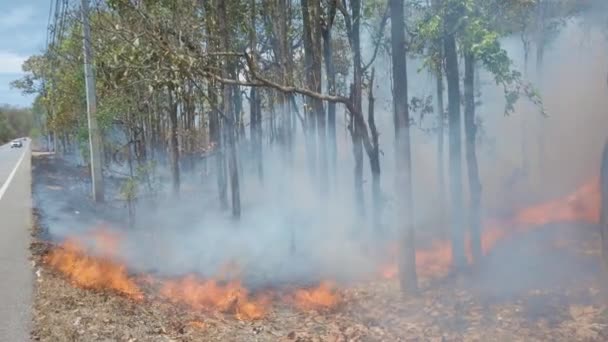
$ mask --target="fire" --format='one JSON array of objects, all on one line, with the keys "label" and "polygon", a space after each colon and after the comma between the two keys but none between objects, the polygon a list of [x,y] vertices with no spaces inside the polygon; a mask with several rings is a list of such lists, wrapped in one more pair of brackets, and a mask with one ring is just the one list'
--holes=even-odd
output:
[{"label": "fire", "polygon": [[326,310],[331,309],[337,306],[340,300],[340,298],[333,283],[326,281],[322,281],[317,287],[309,289],[300,289],[296,290],[293,297],[296,307],[302,310]]},{"label": "fire", "polygon": [[[483,229],[481,239],[482,253],[486,254],[501,240],[515,233],[554,222],[565,222],[582,221],[594,223],[598,222],[601,202],[601,196],[599,188],[599,178],[594,178],[584,184],[571,194],[563,197],[523,209],[517,212],[513,219],[508,221],[502,221],[487,220],[482,223]],[[434,241],[429,247],[418,249],[416,253],[416,266],[418,274],[423,277],[441,277],[447,274],[452,264],[452,250],[450,241]],[[398,246],[394,245],[389,250],[389,254],[394,261],[381,267],[380,272],[383,278],[390,279],[395,278],[398,273],[398,266],[395,261],[398,254]],[[472,263],[472,255],[469,239],[466,239],[466,247],[467,259]]]},{"label": "fire", "polygon": [[582,221],[595,223],[598,222],[600,209],[601,199],[599,178],[594,178],[586,183],[570,195],[535,206],[521,210],[516,217],[516,222],[520,224],[535,225],[540,225],[552,222],[563,222]]},{"label": "fire", "polygon": [[167,280],[162,287],[160,291],[161,296],[174,303],[186,305],[195,310],[212,311],[218,311],[228,313],[234,313],[238,319],[247,320],[253,320],[262,318],[268,311],[267,307],[268,301],[265,296],[255,299],[249,298],[248,290],[237,280],[221,284],[215,280],[203,280],[193,275],[189,275],[177,280]]},{"label": "fire", "polygon": [[[451,245],[449,241],[433,241],[430,246],[416,250],[416,264],[417,274],[423,277],[438,277],[447,275],[451,265]],[[380,271],[383,278],[388,279],[393,279],[398,275],[399,269],[396,260],[398,256],[398,245],[392,245],[389,249],[389,254],[394,261],[390,263],[383,265]]]},{"label": "fire", "polygon": [[[137,284],[147,284],[146,288],[157,289],[160,296],[169,302],[205,312],[220,312],[232,314],[239,320],[256,320],[265,317],[270,310],[271,299],[283,298],[300,310],[327,310],[337,307],[342,299],[335,284],[323,280],[318,286],[305,289],[296,289],[284,295],[269,292],[252,294],[240,281],[241,270],[237,262],[232,261],[219,270],[215,279],[202,279],[194,274],[175,279],[159,279],[145,273],[130,277],[126,265],[120,263],[119,250],[122,236],[102,227],[87,235],[68,239],[62,245],[51,250],[44,258],[45,263],[64,274],[75,285],[88,289],[115,291],[135,300],[143,300],[144,294]],[[485,255],[501,240],[520,231],[552,222],[571,221],[598,222],[600,202],[599,180],[596,178],[586,183],[570,195],[521,210],[509,221],[484,221],[481,239],[482,251]],[[416,268],[421,277],[439,277],[447,275],[452,264],[452,247],[449,240],[431,242],[426,248],[419,248],[416,252]],[[399,273],[396,261],[381,268],[381,275],[385,278],[393,278]],[[395,261],[398,253],[398,245],[393,245],[389,250],[389,254]],[[196,321],[192,325],[202,329],[206,327],[205,323]],[[466,247],[468,260],[472,260],[469,243]]]},{"label": "fire", "polygon": [[[51,250],[44,260],[48,265],[64,274],[75,284],[83,288],[100,290],[107,289],[115,291],[136,300],[142,300],[144,295],[134,281],[129,278],[126,267],[106,257],[95,257],[89,256],[81,241],[73,238],[65,241],[61,246]],[[111,240],[104,240],[108,242]]]}]

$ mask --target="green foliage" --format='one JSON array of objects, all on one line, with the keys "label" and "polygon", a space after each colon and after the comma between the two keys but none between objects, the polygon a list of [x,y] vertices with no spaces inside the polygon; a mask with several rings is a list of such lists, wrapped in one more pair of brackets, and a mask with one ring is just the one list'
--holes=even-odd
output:
[{"label": "green foliage", "polygon": [[138,190],[138,182],[136,178],[134,177],[130,177],[124,181],[121,186],[120,191],[121,196],[128,202],[132,202],[137,198]]},{"label": "green foliage", "polygon": [[33,127],[33,118],[32,111],[29,109],[16,108],[8,106],[2,106],[0,109],[0,144],[6,143],[6,142],[19,137],[29,136],[30,132]]},{"label": "green foliage", "polygon": [[[533,89],[532,85],[524,81],[520,72],[513,69],[513,63],[500,43],[500,34],[499,29],[491,20],[497,7],[492,1],[484,2],[473,0],[465,0],[464,5],[466,12],[463,28],[459,37],[462,53],[471,53],[476,60],[481,62],[485,68],[493,75],[497,85],[503,87],[506,102],[505,107],[505,114],[510,114],[515,110],[514,105],[522,96],[527,98],[538,107],[541,113],[545,114],[542,100],[537,92]],[[529,6],[529,3],[519,3],[520,6]]]}]

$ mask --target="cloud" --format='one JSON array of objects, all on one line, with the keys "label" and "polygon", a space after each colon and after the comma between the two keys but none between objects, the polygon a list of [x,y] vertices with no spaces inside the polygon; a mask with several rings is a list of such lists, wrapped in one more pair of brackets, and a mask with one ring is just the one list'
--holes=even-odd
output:
[{"label": "cloud", "polygon": [[0,29],[10,29],[15,28],[28,23],[32,20],[36,12],[32,6],[23,6],[21,7],[13,8],[4,14],[0,16]]},{"label": "cloud", "polygon": [[6,52],[0,51],[0,74],[18,74],[22,73],[22,65],[24,61],[25,61],[27,57],[22,56],[10,52]]}]

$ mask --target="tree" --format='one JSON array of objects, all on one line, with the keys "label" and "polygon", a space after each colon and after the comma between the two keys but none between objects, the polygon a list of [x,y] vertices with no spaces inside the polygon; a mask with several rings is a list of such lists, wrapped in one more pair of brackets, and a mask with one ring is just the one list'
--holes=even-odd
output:
[{"label": "tree", "polygon": [[[334,60],[332,34],[337,10],[337,6],[338,1],[334,0],[329,0],[326,6],[326,12],[321,25],[323,41],[323,57],[327,79],[327,90],[329,95],[335,95],[337,85],[336,76],[336,72],[333,60]],[[336,102],[329,102],[327,106],[327,143],[329,165],[331,172],[328,174],[335,177],[337,157],[336,126]]]},{"label": "tree", "polygon": [[456,43],[456,31],[458,28],[458,18],[463,14],[463,8],[462,4],[454,0],[445,0],[443,36],[444,34],[444,50],[446,61],[446,73],[448,93],[449,144],[449,163],[450,185],[452,228],[452,254],[454,265],[457,269],[463,268],[466,263],[464,249],[464,222],[462,200],[461,130],[461,121],[460,106],[461,100],[457,50]]},{"label": "tree", "polygon": [[411,148],[409,127],[410,123],[408,104],[406,55],[404,4],[403,0],[389,0],[391,17],[391,38],[393,74],[393,98],[395,133],[396,143],[395,141],[398,192],[401,200],[402,214],[400,218],[403,222],[400,247],[399,266],[400,283],[403,291],[413,293],[417,292],[417,282],[415,256],[413,207],[411,165]]},{"label": "tree", "polygon": [[[305,67],[307,88],[321,94],[322,56],[321,44],[322,40],[321,23],[321,9],[320,0],[301,0],[304,37]],[[327,179],[327,159],[325,145],[326,147],[326,124],[325,113],[322,101],[312,97],[307,98],[307,123],[309,161],[313,176],[313,178],[319,179],[321,188],[323,191],[328,188],[324,183]],[[319,140],[315,142],[315,132]],[[318,159],[318,170],[316,165]]]},{"label": "tree", "polygon": [[464,113],[466,144],[466,158],[468,175],[469,191],[470,195],[469,224],[471,232],[471,250],[474,262],[479,262],[482,254],[481,245],[481,183],[479,175],[476,150],[477,126],[475,120],[475,57],[471,51],[469,46],[465,46],[464,59],[465,68],[464,75]]},{"label": "tree", "polygon": [[[233,217],[240,218],[241,212],[240,192],[237,159],[236,143],[237,117],[236,111],[233,107],[233,85],[223,84],[223,107],[224,115],[228,124],[225,127],[225,134],[227,138],[229,158],[228,168],[229,168],[231,195],[232,213]],[[224,51],[230,51],[232,46],[230,41],[231,35],[230,29],[226,20],[220,20],[220,30],[222,38],[222,47]],[[226,62],[222,72],[223,77],[227,78],[235,75],[235,65],[230,62]],[[219,1],[218,6],[218,13],[221,18],[228,18],[227,1]]]}]

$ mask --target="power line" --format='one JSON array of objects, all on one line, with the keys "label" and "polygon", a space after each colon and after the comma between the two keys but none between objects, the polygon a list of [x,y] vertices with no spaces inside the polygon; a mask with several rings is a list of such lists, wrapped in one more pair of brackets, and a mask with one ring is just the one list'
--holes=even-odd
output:
[{"label": "power line", "polygon": [[49,40],[51,28],[51,19],[53,11],[53,0],[50,0],[49,12],[48,16],[47,25],[46,44],[47,49],[49,45]]}]

